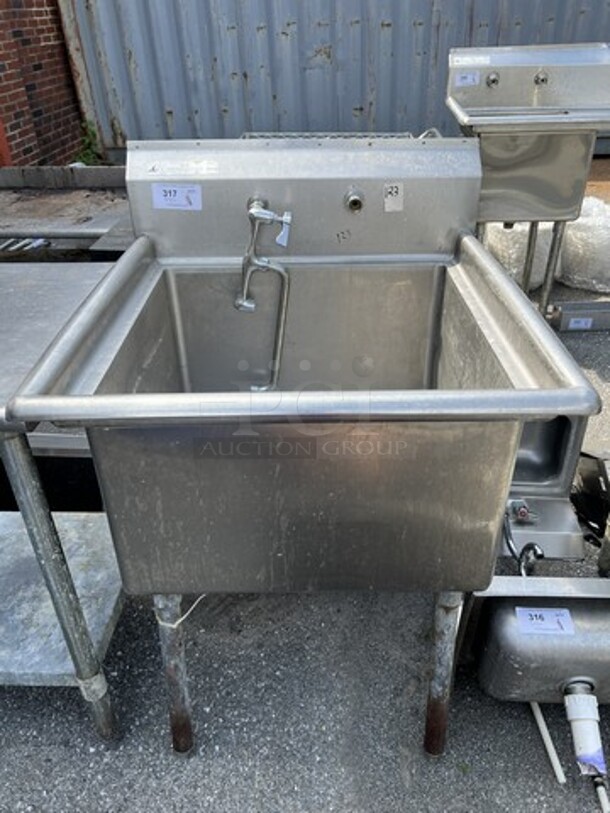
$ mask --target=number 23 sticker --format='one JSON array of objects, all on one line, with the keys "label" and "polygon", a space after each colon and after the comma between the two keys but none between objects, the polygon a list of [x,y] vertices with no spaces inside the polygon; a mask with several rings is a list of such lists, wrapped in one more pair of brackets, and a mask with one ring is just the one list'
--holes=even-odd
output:
[{"label": "number 23 sticker", "polygon": [[404,210],[404,184],[400,182],[385,183],[383,188],[384,210],[386,212],[399,212]]}]

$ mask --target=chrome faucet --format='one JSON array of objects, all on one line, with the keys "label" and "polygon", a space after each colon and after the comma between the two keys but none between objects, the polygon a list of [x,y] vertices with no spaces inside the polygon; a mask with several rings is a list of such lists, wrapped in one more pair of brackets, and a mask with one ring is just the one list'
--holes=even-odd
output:
[{"label": "chrome faucet", "polygon": [[270,381],[263,385],[252,385],[251,389],[255,391],[267,391],[276,387],[279,377],[281,358],[283,349],[290,280],[287,270],[279,263],[257,254],[257,242],[261,225],[280,223],[282,227],[276,238],[276,244],[287,247],[292,220],[292,213],[287,211],[280,215],[268,209],[265,201],[255,198],[248,201],[248,215],[250,223],[250,240],[242,262],[242,284],[234,304],[239,311],[252,312],[256,309],[256,303],[251,294],[250,289],[252,276],[258,271],[271,271],[280,275],[281,287],[277,318]]},{"label": "chrome faucet", "polygon": [[261,225],[279,223],[283,226],[276,239],[276,244],[287,247],[292,219],[292,213],[287,211],[280,215],[266,208],[266,203],[259,199],[251,199],[248,204],[248,215],[250,222],[250,241],[242,262],[242,291],[236,298],[235,305],[239,310],[253,311],[256,305],[249,295],[250,283],[252,273],[257,270],[272,270],[283,276],[287,271],[278,263],[273,263],[266,258],[257,256],[257,242]]}]

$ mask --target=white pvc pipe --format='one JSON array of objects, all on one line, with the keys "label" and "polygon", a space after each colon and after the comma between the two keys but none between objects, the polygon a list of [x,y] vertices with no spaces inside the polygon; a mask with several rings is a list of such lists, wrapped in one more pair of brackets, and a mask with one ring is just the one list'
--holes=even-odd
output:
[{"label": "white pvc pipe", "polygon": [[559,784],[566,784],[566,778],[553,742],[545,720],[539,705],[536,701],[531,701],[530,706],[537,724],[539,731],[556,778]]},{"label": "white pvc pipe", "polygon": [[564,701],[568,720],[571,727],[575,754],[581,774],[592,776],[606,776],[606,766],[600,737],[598,704],[596,696],[592,692],[583,693],[565,694]]},{"label": "white pvc pipe", "polygon": [[605,787],[601,783],[596,785],[596,790],[600,806],[601,813],[610,813],[610,803],[607,792]]}]

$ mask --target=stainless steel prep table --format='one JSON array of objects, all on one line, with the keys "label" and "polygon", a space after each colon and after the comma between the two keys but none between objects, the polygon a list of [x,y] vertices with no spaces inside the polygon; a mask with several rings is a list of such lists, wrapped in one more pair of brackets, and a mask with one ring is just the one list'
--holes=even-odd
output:
[{"label": "stainless steel prep table", "polygon": [[0,628],[3,632],[0,648],[0,680],[4,683],[27,685],[78,685],[84,698],[90,703],[97,729],[106,739],[116,735],[116,726],[101,662],[120,611],[121,584],[104,515],[63,515],[58,519],[66,544],[65,553],[48,507],[23,427],[6,419],[6,404],[27,373],[64,324],[111,267],[108,263],[42,264],[0,264],[0,453],[23,518],[11,513],[0,513],[0,538],[3,542],[1,583],[3,587],[0,605]]},{"label": "stainless steel prep table", "polygon": [[110,263],[8,263],[0,265],[0,431],[23,428],[7,422],[5,412],[6,404],[31,368],[67,320],[110,268]]}]

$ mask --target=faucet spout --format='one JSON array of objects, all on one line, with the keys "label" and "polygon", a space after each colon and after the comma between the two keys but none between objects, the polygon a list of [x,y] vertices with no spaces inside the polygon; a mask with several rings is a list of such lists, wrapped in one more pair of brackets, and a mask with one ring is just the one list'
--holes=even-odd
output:
[{"label": "faucet spout", "polygon": [[282,228],[276,239],[276,244],[287,246],[292,219],[291,211],[280,215],[266,208],[266,203],[259,199],[252,199],[248,205],[248,215],[250,223],[250,240],[242,262],[242,276],[241,287],[234,301],[235,308],[243,312],[253,312],[256,308],[256,302],[251,294],[251,281],[255,272],[272,271],[280,276],[281,286],[274,341],[273,358],[270,364],[271,372],[270,380],[265,385],[254,385],[250,388],[254,391],[267,391],[275,388],[279,379],[280,366],[283,347],[289,294],[290,278],[285,266],[257,254],[257,243],[261,225],[280,223]]}]

